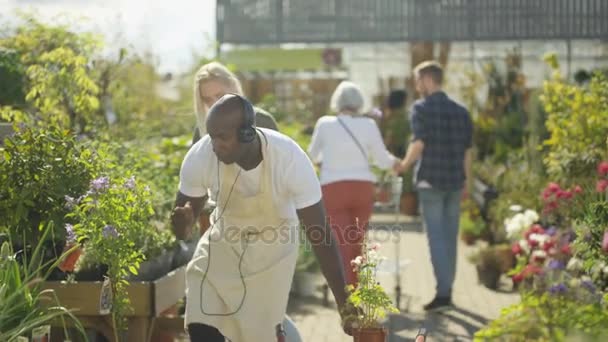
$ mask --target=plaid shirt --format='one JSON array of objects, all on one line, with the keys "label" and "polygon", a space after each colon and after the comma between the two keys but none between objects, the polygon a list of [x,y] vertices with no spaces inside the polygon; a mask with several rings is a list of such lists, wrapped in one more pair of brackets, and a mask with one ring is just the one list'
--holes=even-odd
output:
[{"label": "plaid shirt", "polygon": [[472,146],[472,139],[473,125],[468,111],[462,106],[450,99],[445,93],[440,91],[432,94],[424,99],[419,100],[414,103],[410,119],[413,132],[413,141],[419,139],[424,143],[424,147],[421,159],[416,164],[414,179],[415,184],[425,180],[435,189],[446,191],[453,191],[462,189],[465,180],[464,161],[465,151]]}]

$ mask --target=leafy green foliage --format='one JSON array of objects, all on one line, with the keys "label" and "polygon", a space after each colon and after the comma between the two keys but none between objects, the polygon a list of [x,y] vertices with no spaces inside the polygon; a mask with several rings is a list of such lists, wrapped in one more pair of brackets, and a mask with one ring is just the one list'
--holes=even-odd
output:
[{"label": "leafy green foliage", "polygon": [[[5,148],[3,157],[0,162],[0,216],[4,218],[0,226],[7,227],[13,241],[20,242],[26,241],[26,245],[35,245],[40,235],[38,228],[41,223],[52,221],[62,227],[66,222],[64,217],[69,211],[66,207],[66,196],[77,197],[84,192],[98,167],[96,155],[90,151],[79,147],[74,136],[67,131],[56,127],[41,129],[22,127],[15,127],[16,134],[5,140]],[[59,238],[64,238],[60,233]]]},{"label": "leafy green foliage", "polygon": [[353,317],[358,324],[358,328],[375,328],[380,327],[380,320],[384,319],[388,313],[399,313],[398,309],[394,307],[390,298],[384,289],[377,280],[377,268],[379,264],[383,259],[378,253],[378,245],[370,247],[363,243],[362,251],[362,255],[351,261],[351,265],[357,272],[358,283],[354,286],[349,284],[346,289],[349,294],[348,302],[360,310],[360,314],[356,317]]},{"label": "leafy green foliage", "polygon": [[[65,328],[65,317],[73,322],[81,336],[86,337],[82,325],[70,311],[60,305],[52,290],[41,290],[40,285],[45,276],[41,272],[49,265],[43,265],[40,256],[42,252],[42,244],[35,245],[31,260],[19,259],[12,249],[10,240],[3,241],[1,233],[0,235],[0,341],[14,341],[19,336],[26,336],[35,328],[45,325],[57,320],[62,320]],[[43,227],[43,236],[49,234],[53,227],[52,223]],[[67,251],[55,264],[56,265],[71,251]]]},{"label": "leafy green foliage", "polygon": [[13,34],[0,41],[3,46],[16,52],[20,57],[18,69],[22,68],[25,72],[26,77],[25,86],[27,108],[26,112],[29,123],[41,119],[53,123],[57,123],[79,132],[92,129],[92,124],[100,119],[95,116],[99,107],[99,102],[97,96],[98,88],[92,77],[92,72],[88,66],[93,52],[99,45],[99,40],[89,34],[78,34],[71,32],[67,26],[59,25],[48,26],[36,20],[32,15],[21,15],[22,23],[15,29]]},{"label": "leafy green foliage", "polygon": [[544,142],[548,149],[548,153],[544,160],[548,173],[558,181],[581,177],[590,174],[601,159],[605,155],[607,146],[606,135],[608,131],[608,105],[608,81],[605,75],[599,73],[594,76],[587,87],[581,87],[566,83],[557,70],[559,66],[554,55],[550,55],[545,58],[554,68],[554,78],[545,82],[543,95],[541,97],[547,116],[546,126],[551,136]]},{"label": "leafy green foliage", "polygon": [[25,101],[24,85],[25,73],[22,65],[19,61],[19,55],[14,51],[0,48],[0,106],[7,105],[19,107],[23,105]]},{"label": "leafy green foliage", "polygon": [[607,339],[608,311],[603,304],[596,301],[584,303],[572,296],[547,293],[540,295],[528,293],[522,297],[522,302],[503,309],[499,318],[493,321],[486,327],[475,333],[474,341],[481,341],[502,339],[510,341],[567,341],[577,338],[587,341],[598,341]]},{"label": "leafy green foliage", "polygon": [[92,181],[87,192],[77,199],[72,200],[72,204],[74,211],[67,215],[76,222],[72,228],[79,242],[86,244],[86,255],[100,264],[109,265],[107,274],[111,281],[113,293],[113,303],[112,312],[120,331],[124,327],[125,317],[130,309],[126,288],[128,283],[126,279],[129,274],[137,274],[137,270],[144,257],[145,248],[149,244],[154,245],[156,241],[150,241],[159,235],[149,233],[149,223],[153,212],[150,202],[150,193],[148,187],[140,183],[133,177],[112,179],[104,176]]}]

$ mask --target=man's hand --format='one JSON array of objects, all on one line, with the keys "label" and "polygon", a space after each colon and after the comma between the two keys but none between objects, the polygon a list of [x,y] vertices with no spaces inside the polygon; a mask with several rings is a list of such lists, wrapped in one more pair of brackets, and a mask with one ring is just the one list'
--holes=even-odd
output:
[{"label": "man's hand", "polygon": [[401,165],[402,161],[399,159],[397,159],[394,164],[392,170],[393,168],[393,172],[398,175],[402,173],[404,171],[401,169]]},{"label": "man's hand", "polygon": [[179,206],[175,207],[171,215],[171,220],[173,224],[174,233],[178,239],[183,240],[191,236],[192,232],[192,227],[194,223],[194,212],[192,207],[190,201],[187,201],[183,207]]},{"label": "man's hand", "polygon": [[361,315],[361,310],[350,303],[346,302],[342,307],[339,307],[339,311],[341,318],[342,323],[342,327],[345,333],[350,336],[353,336],[354,329],[358,328],[356,321],[357,316]]}]

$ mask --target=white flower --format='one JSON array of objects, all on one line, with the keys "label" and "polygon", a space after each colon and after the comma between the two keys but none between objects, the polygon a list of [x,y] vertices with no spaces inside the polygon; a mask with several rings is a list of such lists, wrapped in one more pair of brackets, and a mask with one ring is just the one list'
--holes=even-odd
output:
[{"label": "white flower", "polygon": [[536,241],[540,244],[538,245],[542,245],[546,242],[550,240],[550,236],[543,234],[532,233],[529,237],[530,240]]},{"label": "white flower", "polygon": [[532,258],[539,258],[543,259],[546,258],[547,254],[544,250],[534,250],[532,254]]},{"label": "white flower", "polygon": [[574,271],[578,270],[582,268],[582,261],[576,258],[577,257],[572,257],[569,261],[566,267],[566,269],[570,271]]},{"label": "white flower", "polygon": [[530,226],[529,222],[529,218],[526,218],[523,213],[518,213],[509,219],[505,220],[505,228],[507,233],[507,237],[512,238],[520,234],[522,231]]},{"label": "white flower", "polygon": [[362,262],[362,257],[360,256],[358,256],[354,259],[350,261],[352,262],[350,262],[352,266],[360,266]]},{"label": "white flower", "polygon": [[510,210],[515,212],[519,212],[524,208],[520,205],[514,204],[509,207]]},{"label": "white flower", "polygon": [[525,227],[524,229],[530,227],[534,222],[538,221],[539,217],[538,213],[536,211],[528,209],[523,214],[524,219],[523,220]]}]

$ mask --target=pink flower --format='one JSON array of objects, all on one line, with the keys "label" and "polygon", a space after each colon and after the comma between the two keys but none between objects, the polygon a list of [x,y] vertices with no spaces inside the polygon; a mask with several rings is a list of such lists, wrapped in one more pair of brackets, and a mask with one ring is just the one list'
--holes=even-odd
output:
[{"label": "pink flower", "polygon": [[602,177],[608,174],[608,161],[603,161],[599,164],[598,165],[597,170],[598,174]]},{"label": "pink flower", "polygon": [[605,191],[608,187],[608,180],[601,180],[597,182],[596,187],[596,191],[601,193]]},{"label": "pink flower", "polygon": [[518,255],[522,253],[523,251],[523,250],[519,243],[516,243],[512,245],[511,250],[514,255]]},{"label": "pink flower", "polygon": [[608,253],[608,229],[606,229],[604,233],[602,244],[602,250],[606,253]]},{"label": "pink flower", "polygon": [[552,182],[548,184],[547,188],[550,192],[555,193],[556,193],[561,190],[560,186],[556,183],[554,182]]},{"label": "pink flower", "polygon": [[543,247],[542,245],[543,250],[548,252],[549,251],[554,247],[555,243],[555,241],[553,240],[547,240],[549,241],[544,242]]},{"label": "pink flower", "polygon": [[517,284],[518,283],[519,283],[524,279],[524,275],[521,273],[519,274],[515,274],[517,275],[512,276],[512,281]]},{"label": "pink flower", "polygon": [[582,188],[578,185],[577,184],[574,188],[574,190],[573,190],[575,194],[579,194],[583,192]]}]

